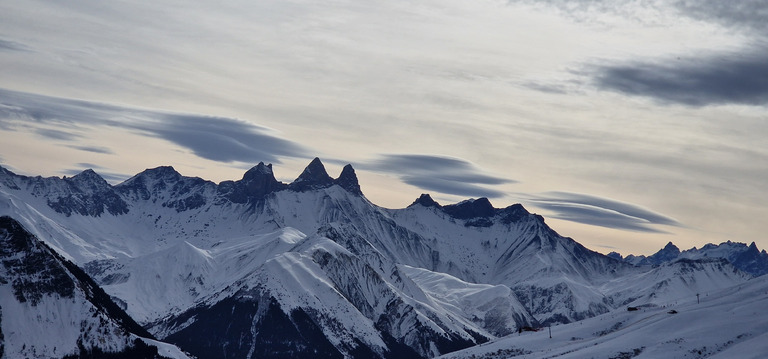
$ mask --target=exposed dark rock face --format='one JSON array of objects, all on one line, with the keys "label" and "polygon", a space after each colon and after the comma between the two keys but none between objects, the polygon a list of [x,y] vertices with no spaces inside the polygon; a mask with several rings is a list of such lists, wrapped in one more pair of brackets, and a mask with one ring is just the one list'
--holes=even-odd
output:
[{"label": "exposed dark rock face", "polygon": [[344,166],[342,171],[338,178],[334,182],[334,183],[354,194],[363,195],[355,171],[351,165],[347,164],[348,165]]},{"label": "exposed dark rock face", "polygon": [[[34,307],[39,305],[44,298],[61,301],[64,308],[76,301],[83,301],[85,307],[91,308],[90,313],[80,321],[80,329],[89,328],[87,332],[81,333],[77,341],[77,353],[64,356],[64,358],[161,358],[156,347],[148,345],[139,339],[130,339],[130,333],[146,338],[154,338],[144,328],[139,325],[114,303],[108,295],[82,270],[73,263],[65,259],[30,233],[18,222],[7,216],[1,216],[0,221],[0,259],[3,267],[0,271],[0,285],[11,285],[16,301]],[[114,339],[121,336],[128,344],[122,351],[112,352],[103,349],[97,345],[83,344],[86,337],[93,343],[103,343]],[[44,318],[39,316],[29,319],[25,325],[36,326],[38,321],[47,323],[56,322],[56,318]],[[0,329],[0,358],[5,354],[5,339]],[[89,338],[87,333],[100,333],[112,339]],[[29,341],[30,349],[35,345],[34,338],[20,338]],[[2,319],[2,308],[0,308],[0,322]],[[114,332],[112,328],[119,328],[119,332]],[[26,355],[18,352],[12,355]],[[112,326],[109,321],[117,326]]]},{"label": "exposed dark rock face", "polygon": [[55,294],[62,298],[72,298],[75,287],[74,280],[67,274],[65,269],[59,262],[57,257],[52,250],[29,233],[17,222],[9,217],[4,216],[0,218],[0,259],[5,270],[5,275],[0,281],[11,283],[15,297],[21,303],[29,302],[33,306],[37,305],[43,296]]},{"label": "exposed dark rock face", "polygon": [[328,175],[324,166],[319,158],[314,158],[311,162],[304,170],[289,186],[290,189],[296,191],[305,191],[315,189],[327,188],[334,184],[334,180]]}]

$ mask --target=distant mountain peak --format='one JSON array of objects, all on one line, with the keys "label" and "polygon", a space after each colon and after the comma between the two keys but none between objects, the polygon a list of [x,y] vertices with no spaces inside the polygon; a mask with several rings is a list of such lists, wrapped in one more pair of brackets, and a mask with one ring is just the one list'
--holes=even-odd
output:
[{"label": "distant mountain peak", "polygon": [[259,162],[256,166],[254,166],[250,169],[244,173],[242,180],[245,181],[252,180],[250,179],[261,177],[265,175],[274,177],[274,173],[273,173],[271,164],[267,165],[263,162]]},{"label": "distant mountain peak", "polygon": [[676,252],[680,252],[679,248],[670,241],[667,244],[663,249],[663,251]]},{"label": "distant mountain peak", "polygon": [[290,188],[298,191],[302,191],[310,189],[324,188],[332,185],[335,181],[328,174],[323,164],[319,158],[315,157],[299,176],[290,184]]},{"label": "distant mountain peak", "polygon": [[87,169],[68,179],[68,180],[76,186],[84,190],[99,190],[103,191],[108,190],[111,186],[99,175],[92,169]]},{"label": "distant mountain peak", "polygon": [[318,157],[315,157],[308,165],[294,182],[308,181],[315,180],[331,180],[331,178],[328,174],[324,166],[324,165]]},{"label": "distant mountain peak", "polygon": [[271,174],[273,175],[272,164],[265,164],[264,162],[260,162],[255,166],[254,166],[247,171],[246,172],[243,177],[244,180],[250,177],[258,175]]},{"label": "distant mountain peak", "polygon": [[660,250],[656,253],[648,258],[651,262],[653,264],[657,265],[662,263],[671,261],[676,259],[680,256],[680,252],[679,248],[670,241],[664,248]]},{"label": "distant mountain peak", "polygon": [[410,205],[407,207],[412,207],[416,205],[420,205],[426,207],[433,207],[442,208],[442,207],[438,202],[434,201],[430,195],[428,194],[421,194],[419,198],[418,198]]},{"label": "distant mountain peak", "polygon": [[265,165],[262,161],[259,164],[251,168],[244,174],[242,179],[237,182],[244,186],[246,196],[261,198],[267,194],[283,188],[284,184],[275,179],[271,164]]},{"label": "distant mountain peak", "polygon": [[354,169],[351,164],[346,164],[343,168],[341,173],[334,183],[340,186],[350,192],[356,194],[361,195],[362,193],[358,179]]},{"label": "distant mountain peak", "polygon": [[138,182],[144,183],[147,180],[153,181],[157,180],[166,181],[177,181],[182,178],[182,175],[171,166],[160,166],[153,168],[149,168],[137,174],[120,184],[120,186],[129,186],[134,185]]},{"label": "distant mountain peak", "polygon": [[84,178],[89,178],[100,177],[94,170],[89,168],[82,171],[78,174],[72,177],[73,178],[79,178],[77,177]]}]

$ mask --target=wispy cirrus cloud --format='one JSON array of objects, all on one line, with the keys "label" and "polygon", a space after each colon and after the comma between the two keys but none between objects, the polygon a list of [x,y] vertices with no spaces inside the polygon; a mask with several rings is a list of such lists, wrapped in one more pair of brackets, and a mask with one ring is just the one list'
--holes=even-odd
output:
[{"label": "wispy cirrus cloud", "polygon": [[82,151],[101,154],[114,154],[114,153],[110,148],[101,146],[94,146],[74,145],[67,145],[67,147],[75,149]]},{"label": "wispy cirrus cloud", "polygon": [[657,227],[661,225],[678,227],[683,226],[675,219],[640,206],[607,198],[583,194],[564,192],[548,192],[533,197],[527,200],[537,206],[552,212],[552,217],[564,220],[614,229],[654,233],[666,233]]},{"label": "wispy cirrus cloud", "polygon": [[22,43],[10,40],[0,38],[0,51],[30,51],[29,47],[25,45]]}]

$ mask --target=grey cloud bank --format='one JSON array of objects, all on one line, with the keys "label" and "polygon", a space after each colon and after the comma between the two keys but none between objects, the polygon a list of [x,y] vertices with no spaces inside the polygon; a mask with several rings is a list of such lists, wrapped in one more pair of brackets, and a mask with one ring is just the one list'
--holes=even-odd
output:
[{"label": "grey cloud bank", "polygon": [[403,182],[425,190],[460,196],[477,197],[486,197],[495,198],[505,196],[503,191],[485,187],[497,185],[517,182],[513,180],[486,174],[482,170],[470,162],[462,159],[443,156],[416,154],[385,154],[364,164],[363,168],[368,170],[392,173],[398,176]]},{"label": "grey cloud bank", "polygon": [[629,95],[649,97],[661,103],[678,103],[693,106],[728,104],[768,105],[768,46],[758,46],[742,53],[708,54],[697,57],[685,56],[660,60],[620,64],[610,64],[597,67],[594,71],[594,81],[597,87],[601,89],[614,91]]},{"label": "grey cloud bank", "polygon": [[537,206],[552,211],[555,218],[581,223],[617,229],[655,233],[667,233],[666,231],[659,229],[657,225],[676,226],[682,226],[677,220],[642,207],[624,202],[584,194],[561,192],[549,192],[529,199]]},{"label": "grey cloud bank", "polygon": [[[72,142],[82,139],[84,135],[79,132],[94,131],[96,127],[103,126],[138,131],[171,142],[188,149],[201,158],[224,162],[240,162],[251,163],[258,161],[281,163],[281,157],[310,157],[309,151],[301,145],[276,136],[269,129],[240,120],[231,118],[169,113],[127,108],[103,104],[24,93],[0,89],[0,121],[4,128],[32,127],[34,132],[49,139]],[[113,153],[111,149],[103,146],[85,146],[73,143],[70,147],[89,152],[108,154]],[[57,125],[57,129],[50,128]]]}]

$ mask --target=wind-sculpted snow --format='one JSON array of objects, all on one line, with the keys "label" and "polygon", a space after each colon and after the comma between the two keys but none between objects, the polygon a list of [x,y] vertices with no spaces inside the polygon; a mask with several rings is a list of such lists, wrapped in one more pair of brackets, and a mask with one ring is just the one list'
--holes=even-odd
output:
[{"label": "wind-sculpted snow", "polygon": [[294,357],[311,355],[311,347],[329,357],[374,358],[431,357],[478,344],[527,327],[567,323],[592,317],[629,305],[672,303],[704,289],[715,290],[747,279],[727,263],[712,261],[677,262],[657,267],[637,266],[594,252],[549,228],[542,217],[529,212],[519,204],[497,209],[485,197],[442,206],[425,194],[405,209],[384,209],[365,199],[353,168],[346,165],[337,179],[330,177],[318,158],[292,183],[277,182],[271,166],[260,163],[246,172],[241,180],[216,183],[181,175],[169,166],[150,169],[112,187],[91,170],[69,179],[18,176],[0,167],[0,214],[11,214],[62,255],[84,267],[125,310],[159,337],[167,339],[203,357]]}]

